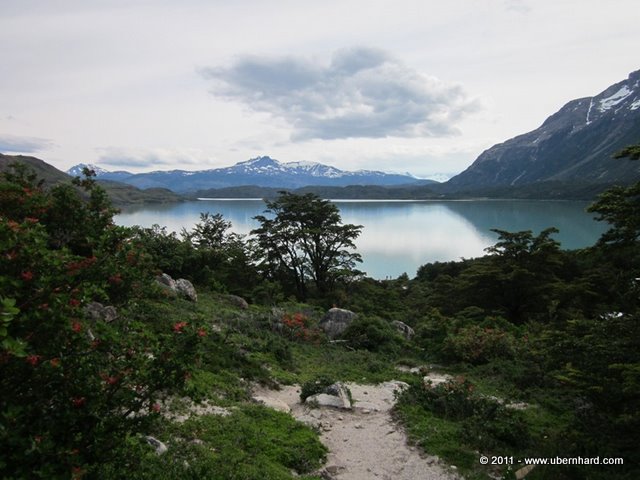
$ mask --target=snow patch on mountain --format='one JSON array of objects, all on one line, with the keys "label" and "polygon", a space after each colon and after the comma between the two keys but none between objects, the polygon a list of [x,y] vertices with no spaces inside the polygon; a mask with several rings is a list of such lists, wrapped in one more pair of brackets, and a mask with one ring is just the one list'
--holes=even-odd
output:
[{"label": "snow patch on mountain", "polygon": [[104,174],[109,173],[109,171],[94,164],[89,164],[81,163],[72,167],[65,172],[72,176],[83,176],[83,169],[87,168],[94,171],[97,177],[98,177]]},{"label": "snow patch on mountain", "polygon": [[624,101],[627,97],[634,92],[628,88],[626,84],[615,93],[604,99],[600,100],[599,111],[604,112]]}]

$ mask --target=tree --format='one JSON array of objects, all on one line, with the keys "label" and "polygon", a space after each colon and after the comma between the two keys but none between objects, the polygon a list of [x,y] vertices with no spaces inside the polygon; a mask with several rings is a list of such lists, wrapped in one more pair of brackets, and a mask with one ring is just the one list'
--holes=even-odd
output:
[{"label": "tree", "polygon": [[308,291],[308,280],[312,281],[320,294],[324,295],[330,292],[338,280],[352,277],[359,273],[355,268],[355,263],[361,261],[360,255],[351,251],[355,246],[354,241],[360,234],[362,226],[342,223],[338,208],[327,200],[323,200],[311,193],[300,195],[287,192],[280,192],[280,196],[275,200],[266,202],[268,207],[265,211],[269,216],[261,215],[254,217],[262,225],[250,233],[255,236],[260,265],[271,277],[283,277],[293,283],[298,299],[306,299]]},{"label": "tree", "polygon": [[228,233],[232,225],[230,221],[224,219],[220,213],[212,214],[206,212],[200,214],[200,221],[195,225],[191,231],[182,230],[182,237],[193,245],[196,249],[221,249],[226,245],[239,239],[238,235],[234,233]]},{"label": "tree", "polygon": [[559,243],[550,237],[559,230],[548,227],[535,237],[531,231],[510,232],[494,229],[499,236],[499,241],[493,246],[486,249],[488,255],[474,263],[460,275],[458,283],[462,299],[471,300],[470,305],[478,306],[490,311],[498,312],[514,323],[522,324],[537,314],[548,314],[551,306],[557,299],[560,292],[558,276],[563,268],[563,256],[559,248]]}]

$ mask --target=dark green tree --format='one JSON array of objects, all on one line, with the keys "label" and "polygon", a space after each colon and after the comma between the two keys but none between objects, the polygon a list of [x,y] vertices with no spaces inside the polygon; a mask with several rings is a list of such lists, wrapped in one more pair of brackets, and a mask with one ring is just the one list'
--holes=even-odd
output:
[{"label": "dark green tree", "polygon": [[[612,227],[600,239],[600,244],[611,244],[628,245],[636,243],[640,235],[640,181],[628,187],[616,186],[606,191],[589,207],[588,211],[598,214],[597,220],[608,222]],[[627,158],[633,160],[640,160],[640,143],[626,148],[616,154],[614,158]]]},{"label": "dark green tree", "polygon": [[193,245],[195,248],[202,249],[206,248],[211,249],[220,249],[232,242],[239,240],[239,235],[233,233],[229,233],[232,223],[226,219],[219,213],[213,214],[206,212],[200,214],[200,220],[190,232],[183,228],[182,237]]},{"label": "dark green tree", "polygon": [[354,241],[360,234],[362,226],[350,224],[343,224],[338,208],[330,202],[310,193],[301,195],[281,191],[279,198],[267,202],[266,214],[254,217],[262,225],[250,233],[255,237],[260,266],[270,277],[286,279],[294,286],[297,297],[304,300],[307,296],[309,279],[315,286],[319,294],[324,295],[332,291],[337,281],[351,278],[359,273],[355,268],[356,263],[361,261],[360,255],[352,251],[355,247]]},{"label": "dark green tree", "polygon": [[503,315],[513,323],[523,323],[539,314],[546,314],[553,302],[557,292],[558,276],[562,268],[563,257],[558,242],[550,237],[558,230],[554,228],[547,228],[535,237],[531,231],[512,232],[494,230],[499,236],[499,241],[493,246],[486,249],[488,255],[473,264],[461,274],[457,283],[462,298],[466,298],[469,306],[478,306],[488,311]]}]

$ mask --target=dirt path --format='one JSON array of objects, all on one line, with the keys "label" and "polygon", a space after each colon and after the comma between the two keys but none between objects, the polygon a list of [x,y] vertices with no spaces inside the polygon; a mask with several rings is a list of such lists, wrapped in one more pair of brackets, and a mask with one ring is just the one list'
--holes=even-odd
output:
[{"label": "dirt path", "polygon": [[407,439],[401,427],[392,420],[390,412],[394,402],[394,390],[398,388],[398,382],[387,382],[377,385],[348,384],[355,402],[355,408],[350,411],[324,407],[315,409],[299,403],[299,386],[285,386],[279,391],[262,389],[254,391],[254,397],[283,410],[289,409],[291,414],[297,419],[321,430],[321,440],[329,449],[326,465],[323,470],[323,476],[337,480],[368,480],[372,479],[395,480],[451,480],[461,478],[442,464],[437,457],[421,455],[417,448],[407,445]]}]

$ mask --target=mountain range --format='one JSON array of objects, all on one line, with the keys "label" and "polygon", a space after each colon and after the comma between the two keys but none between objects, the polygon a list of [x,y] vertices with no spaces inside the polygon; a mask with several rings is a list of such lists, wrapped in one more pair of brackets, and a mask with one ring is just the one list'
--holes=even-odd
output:
[{"label": "mountain range", "polygon": [[640,143],[640,69],[630,74],[627,79],[610,86],[596,96],[572,100],[544,121],[539,128],[496,145],[483,152],[467,169],[447,182],[443,188],[448,192],[480,189],[490,187],[517,187],[541,183],[552,183],[576,185],[626,183],[640,179],[640,162],[632,162],[625,160],[612,160],[613,154],[632,144]]},{"label": "mountain range", "polygon": [[168,188],[179,193],[193,192],[199,190],[244,186],[255,186],[293,189],[311,185],[320,186],[375,185],[383,186],[411,184],[432,184],[436,181],[419,179],[409,174],[396,174],[370,170],[346,171],[330,166],[313,162],[293,162],[283,163],[267,156],[262,156],[238,163],[230,167],[195,171],[179,170],[149,172],[136,174],[124,171],[111,172],[97,166],[80,164],[73,167],[66,172],[71,175],[80,175],[83,167],[93,168],[99,180],[111,180],[126,183],[142,189],[154,187]]},{"label": "mountain range", "polygon": [[184,197],[215,196],[273,195],[280,189],[310,189],[329,198],[411,198],[415,199],[478,197],[527,198],[591,198],[613,184],[628,184],[640,180],[640,162],[612,159],[613,155],[627,146],[640,143],[640,69],[594,96],[572,100],[544,121],[539,128],[496,145],[483,152],[466,170],[444,183],[416,178],[409,174],[397,174],[366,170],[346,171],[318,163],[308,162],[283,163],[267,156],[258,157],[223,168],[196,171],[178,170],[135,173],[124,171],[109,171],[94,165],[79,164],[64,173],[34,157],[0,155],[0,171],[13,161],[24,161],[55,183],[80,174],[86,165],[95,171],[98,179],[121,203],[175,201]]}]

